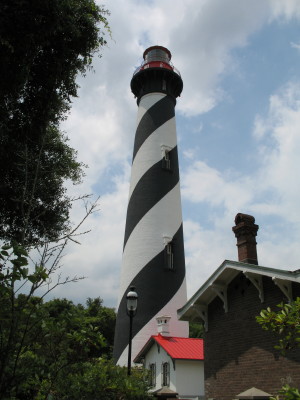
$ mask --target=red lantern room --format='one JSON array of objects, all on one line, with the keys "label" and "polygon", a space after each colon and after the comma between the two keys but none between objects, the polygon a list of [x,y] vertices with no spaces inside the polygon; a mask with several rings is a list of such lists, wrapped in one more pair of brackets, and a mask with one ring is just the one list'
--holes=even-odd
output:
[{"label": "red lantern room", "polygon": [[131,90],[137,98],[137,102],[139,103],[141,97],[149,93],[157,92],[161,92],[171,96],[176,104],[176,99],[181,93],[183,86],[182,80],[179,71],[171,64],[171,52],[163,46],[156,45],[145,49],[143,56],[144,60],[141,66],[135,70],[131,83]]},{"label": "red lantern room", "polygon": [[173,70],[173,66],[171,65],[170,64],[171,56],[171,52],[167,49],[161,46],[153,46],[147,49],[146,49],[143,55],[144,61],[140,69],[143,70],[147,68],[154,68],[152,67],[164,68],[168,69]]}]

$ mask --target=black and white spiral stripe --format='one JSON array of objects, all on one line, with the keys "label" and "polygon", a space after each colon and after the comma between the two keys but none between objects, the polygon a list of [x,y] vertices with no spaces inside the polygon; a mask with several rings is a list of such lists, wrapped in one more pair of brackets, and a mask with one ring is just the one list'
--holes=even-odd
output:
[{"label": "black and white spiral stripe", "polygon": [[[139,104],[137,127],[134,147],[130,190],[125,232],[119,307],[118,309],[114,348],[114,358],[118,364],[125,365],[127,361],[128,327],[129,319],[126,313],[126,295],[131,285],[135,286],[139,296],[137,314],[134,319],[133,330],[133,358],[151,336],[157,332],[155,317],[162,315],[171,315],[170,328],[173,336],[188,336],[187,323],[178,321],[176,312],[186,301],[185,265],[184,256],[180,191],[175,119],[175,105],[172,97],[162,93],[151,93],[142,97]],[[165,259],[165,246],[168,240],[172,240],[173,258],[173,270],[166,268]],[[171,170],[164,169],[162,162],[164,148],[168,149],[171,162]]]}]

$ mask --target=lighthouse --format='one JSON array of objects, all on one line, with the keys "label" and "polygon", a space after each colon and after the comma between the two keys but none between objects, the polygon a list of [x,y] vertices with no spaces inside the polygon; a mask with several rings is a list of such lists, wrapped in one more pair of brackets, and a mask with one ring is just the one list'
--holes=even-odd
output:
[{"label": "lighthouse", "polygon": [[183,83],[180,75],[171,62],[171,52],[162,46],[153,46],[145,50],[142,64],[135,72],[131,81],[131,89],[137,100],[138,109],[136,130],[133,153],[131,176],[124,242],[121,279],[114,345],[114,359],[117,364],[126,366],[128,354],[128,335],[129,319],[126,312],[126,296],[132,285],[138,294],[138,308],[133,324],[132,360],[146,343],[150,336],[157,333],[157,316],[168,316],[171,336],[188,337],[188,322],[177,320],[177,310],[187,302],[181,202],[175,115],[176,98],[182,93]]}]

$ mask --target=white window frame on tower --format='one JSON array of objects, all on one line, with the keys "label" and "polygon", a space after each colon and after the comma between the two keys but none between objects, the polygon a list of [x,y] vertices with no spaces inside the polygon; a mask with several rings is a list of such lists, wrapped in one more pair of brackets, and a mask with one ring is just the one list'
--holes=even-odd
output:
[{"label": "white window frame on tower", "polygon": [[170,156],[170,152],[172,149],[171,147],[166,145],[162,145],[161,147],[162,155],[162,168],[169,171],[172,171],[171,161]]},{"label": "white window frame on tower", "polygon": [[173,243],[172,238],[165,236],[164,239],[165,248],[164,250],[165,264],[165,268],[169,270],[174,270],[174,260],[173,247]]},{"label": "white window frame on tower", "polygon": [[174,265],[173,260],[174,262],[173,251],[172,242],[171,242],[166,245],[166,265],[169,270],[173,270],[174,269]]}]

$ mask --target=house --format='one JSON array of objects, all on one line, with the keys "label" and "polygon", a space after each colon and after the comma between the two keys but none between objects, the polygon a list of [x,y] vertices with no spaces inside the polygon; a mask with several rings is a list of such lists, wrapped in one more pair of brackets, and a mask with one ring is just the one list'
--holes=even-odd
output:
[{"label": "house", "polygon": [[181,320],[202,321],[205,327],[204,345],[205,357],[205,395],[207,399],[224,400],[238,398],[241,393],[247,393],[253,390],[266,392],[275,395],[285,382],[296,387],[300,387],[300,349],[296,349],[286,353],[284,358],[274,347],[278,341],[278,336],[269,331],[264,331],[256,321],[256,317],[262,309],[269,307],[276,310],[276,305],[282,302],[289,302],[300,296],[300,271],[289,271],[263,267],[258,265],[256,246],[256,237],[258,228],[253,217],[248,215],[238,213],[235,219],[236,224],[233,228],[237,241],[239,262],[226,260],[215,270],[209,278],[184,306],[178,312],[178,316]]},{"label": "house", "polygon": [[134,363],[143,363],[144,367],[148,369],[150,382],[152,388],[151,390],[158,398],[167,398],[192,399],[196,400],[204,398],[204,363],[203,340],[201,339],[176,337],[170,336],[169,329],[170,316],[162,316],[157,318],[158,334],[151,336],[142,349],[134,359]]}]

